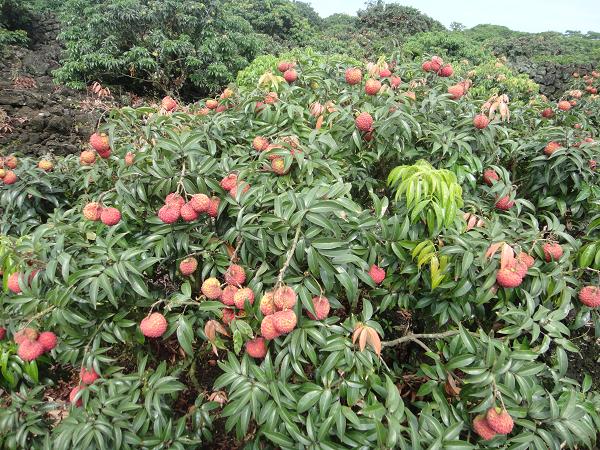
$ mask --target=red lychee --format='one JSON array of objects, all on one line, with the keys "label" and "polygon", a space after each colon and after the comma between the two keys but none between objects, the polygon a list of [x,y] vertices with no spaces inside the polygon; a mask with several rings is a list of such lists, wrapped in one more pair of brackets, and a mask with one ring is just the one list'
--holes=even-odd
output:
[{"label": "red lychee", "polygon": [[6,334],[6,328],[2,327],[0,327],[0,340],[3,340],[5,338]]},{"label": "red lychee", "polygon": [[11,274],[8,278],[7,284],[10,291],[16,294],[18,294],[22,292],[21,288],[19,284],[19,280],[22,279],[22,273],[18,272],[16,272]]},{"label": "red lychee", "polygon": [[6,171],[5,175],[2,180],[6,185],[11,185],[15,183],[18,179],[17,175],[11,170],[7,171]]},{"label": "red lychee", "polygon": [[158,214],[159,219],[164,223],[169,224],[175,223],[179,219],[180,215],[180,208],[172,207],[165,205],[159,209]]},{"label": "red lychee", "polygon": [[196,212],[201,213],[205,212],[209,209],[210,205],[210,198],[206,195],[201,193],[199,194],[194,194],[191,199],[190,202],[191,205]]},{"label": "red lychee", "polygon": [[225,273],[224,278],[226,283],[231,285],[238,286],[243,285],[246,279],[246,275],[244,269],[239,265],[235,264],[231,264]]},{"label": "red lychee", "polygon": [[273,321],[274,327],[277,332],[281,334],[286,334],[292,331],[296,327],[297,321],[296,313],[292,310],[288,309],[276,312],[272,315],[265,317],[271,317]]},{"label": "red lychee", "polygon": [[563,111],[569,111],[571,108],[572,107],[569,101],[563,100],[564,101],[559,101],[557,105],[558,109],[562,110]]},{"label": "red lychee", "polygon": [[401,83],[402,81],[400,77],[396,76],[392,76],[390,79],[390,84],[392,88],[392,89],[396,89]]},{"label": "red lychee", "polygon": [[500,210],[507,211],[515,205],[514,201],[510,199],[510,196],[504,196],[497,200],[495,204],[495,207]]},{"label": "red lychee", "polygon": [[92,221],[99,221],[101,216],[102,206],[97,202],[89,202],[84,206],[83,211],[83,215],[85,219]]},{"label": "red lychee", "polygon": [[190,275],[196,271],[198,264],[197,259],[193,257],[189,257],[182,260],[179,265],[180,273],[181,271],[182,275],[186,276]]},{"label": "red lychee", "polygon": [[287,61],[280,61],[277,66],[278,71],[282,73],[286,72],[286,71],[292,67],[293,67],[293,64]]},{"label": "red lychee", "polygon": [[353,85],[359,84],[362,80],[362,73],[360,69],[356,68],[348,68],[345,73],[345,79],[348,84]]},{"label": "red lychee", "polygon": [[99,377],[99,375],[95,372],[94,368],[86,369],[82,367],[80,371],[80,378],[82,383],[86,385],[89,385],[94,383]]},{"label": "red lychee", "polygon": [[284,158],[279,157],[275,157],[271,162],[271,168],[274,173],[280,176],[282,176],[288,173],[289,169],[286,170]]},{"label": "red lychee", "polygon": [[489,121],[488,117],[482,114],[479,114],[474,117],[473,121],[473,125],[478,129],[484,129],[489,125]]},{"label": "red lychee", "polygon": [[56,347],[57,343],[57,337],[55,333],[49,331],[45,331],[40,333],[38,338],[38,342],[42,345],[45,352],[50,351]]},{"label": "red lychee", "polygon": [[265,357],[267,353],[267,348],[265,339],[262,337],[258,337],[253,339],[246,342],[246,351],[248,355],[254,358],[261,359]]},{"label": "red lychee", "polygon": [[43,346],[40,342],[36,341],[31,341],[27,339],[20,343],[17,352],[18,356],[24,361],[32,361],[36,359],[43,354],[45,350]]},{"label": "red lychee", "polygon": [[18,344],[20,344],[25,341],[27,340],[32,341],[36,341],[38,337],[38,333],[35,329],[31,328],[28,327],[23,329],[16,332],[13,338],[14,342]]},{"label": "red lychee", "polygon": [[551,141],[553,142],[548,143],[544,149],[544,153],[548,156],[552,155],[554,152],[563,147],[562,146],[559,142]]},{"label": "red lychee", "polygon": [[239,289],[238,287],[231,285],[227,285],[222,291],[221,295],[221,299],[222,303],[228,306],[233,306],[235,305],[234,298],[235,295]]},{"label": "red lychee", "polygon": [[181,208],[180,213],[181,217],[184,221],[189,222],[196,220],[198,218],[198,214],[193,207],[191,203],[192,202],[186,202]]},{"label": "red lychee", "polygon": [[254,149],[261,152],[266,150],[269,146],[269,142],[265,137],[261,136],[256,136],[253,140],[252,145]]},{"label": "red lychee", "polygon": [[387,68],[385,68],[380,70],[379,75],[382,78],[386,78],[391,76],[391,71]]},{"label": "red lychee", "polygon": [[274,339],[280,336],[280,334],[275,327],[273,315],[268,315],[263,318],[261,325],[261,333],[264,338],[270,340]]},{"label": "red lychee", "polygon": [[517,255],[516,259],[522,262],[525,264],[527,268],[531,268],[535,264],[535,260],[532,256],[527,253],[523,252],[521,252]]},{"label": "red lychee", "polygon": [[8,155],[4,160],[4,165],[10,169],[14,169],[17,167],[18,163],[17,157],[14,155]]},{"label": "red lychee", "polygon": [[95,150],[99,153],[106,153],[110,151],[109,137],[103,133],[93,133],[90,137],[89,142],[91,146]]},{"label": "red lychee", "polygon": [[219,280],[213,277],[214,278],[209,278],[204,281],[201,287],[201,291],[207,298],[212,299],[218,299],[221,295],[221,289]]},{"label": "red lychee", "polygon": [[233,186],[229,191],[230,196],[234,199],[237,199],[238,193],[240,190],[242,194],[247,192],[250,188],[250,185],[247,183],[243,181]]},{"label": "red lychee", "polygon": [[431,70],[434,72],[438,72],[442,66],[443,64],[443,59],[438,56],[433,56],[431,60]]},{"label": "red lychee", "polygon": [[93,151],[85,150],[80,154],[80,163],[83,165],[91,165],[95,163],[96,157],[95,153]]},{"label": "red lychee", "polygon": [[498,175],[494,169],[489,168],[483,171],[483,179],[486,184],[490,186],[500,179],[499,175]]},{"label": "red lychee", "polygon": [[167,96],[162,99],[161,105],[163,109],[169,112],[173,111],[177,108],[178,104],[172,97],[168,96]]},{"label": "red lychee", "polygon": [[579,293],[579,300],[585,305],[592,308],[596,308],[600,306],[600,288],[593,286],[589,285],[582,288]]},{"label": "red lychee", "polygon": [[370,268],[368,272],[369,275],[375,284],[379,284],[382,283],[385,278],[386,274],[384,269],[381,268],[374,264],[370,267]]},{"label": "red lychee", "polygon": [[372,127],[374,122],[372,117],[369,113],[365,112],[362,112],[357,116],[355,120],[355,124],[358,129],[363,132],[368,132]]},{"label": "red lychee", "polygon": [[185,200],[180,194],[176,193],[171,193],[166,196],[165,201],[165,205],[175,208],[180,208],[186,203]]},{"label": "red lychee", "polygon": [[266,292],[261,298],[259,307],[261,312],[265,317],[272,314],[276,311],[275,306],[273,299],[273,292]]},{"label": "red lychee", "polygon": [[453,75],[453,69],[451,65],[449,64],[445,64],[437,73],[438,75],[442,77],[449,77]]},{"label": "red lychee", "polygon": [[502,434],[508,434],[513,430],[514,423],[512,418],[507,411],[498,407],[488,409],[486,415],[486,419],[487,423],[491,429],[497,433]]},{"label": "red lychee", "polygon": [[552,118],[554,115],[554,111],[551,109],[553,108],[546,108],[541,112],[541,116],[545,118]]},{"label": "red lychee", "polygon": [[365,93],[368,95],[373,96],[377,94],[380,91],[381,87],[381,82],[378,80],[372,79],[368,79],[365,85]]},{"label": "red lychee", "polygon": [[157,338],[163,335],[167,329],[168,323],[164,316],[161,313],[155,312],[149,315],[142,320],[140,324],[140,329],[143,335],[147,337],[153,338]]},{"label": "red lychee", "polygon": [[133,152],[129,151],[126,155],[124,161],[125,159],[125,164],[128,166],[134,165],[135,155]]},{"label": "red lychee", "polygon": [[285,73],[283,75],[284,79],[290,84],[296,81],[298,76],[296,70],[292,68],[285,71]]},{"label": "red lychee", "polygon": [[229,191],[236,186],[237,182],[237,174],[233,173],[230,173],[221,180],[220,185],[224,190]]},{"label": "red lychee", "polygon": [[217,197],[212,197],[210,203],[209,207],[207,211],[207,212],[210,217],[216,218],[218,214],[219,205],[221,200]]},{"label": "red lychee", "polygon": [[101,214],[101,220],[105,225],[109,226],[113,226],[119,223],[121,219],[121,215],[120,211],[116,208],[112,207],[103,208]]},{"label": "red lychee", "polygon": [[457,100],[461,98],[465,93],[465,90],[463,86],[459,84],[455,85],[453,85],[449,87],[448,88],[448,92],[451,96],[453,100]]},{"label": "red lychee", "polygon": [[477,434],[484,440],[491,440],[496,436],[496,432],[492,429],[490,427],[484,415],[477,415],[473,421],[473,428],[476,434]]},{"label": "red lychee", "polygon": [[231,323],[235,318],[235,311],[230,308],[226,308],[222,310],[223,318],[223,322],[227,325]]},{"label": "red lychee", "polygon": [[81,397],[76,400],[77,394],[85,387],[79,386],[75,386],[71,391],[69,395],[69,402],[75,406],[77,407],[81,407],[82,405],[82,399]]},{"label": "red lychee", "polygon": [[211,110],[216,109],[218,106],[218,102],[216,101],[218,100],[210,99],[205,102],[207,108]]},{"label": "red lychee", "polygon": [[327,318],[330,310],[330,306],[329,302],[327,298],[323,296],[314,296],[312,300],[316,316],[314,316],[311,312],[307,312],[308,316],[313,320],[322,320]]},{"label": "red lychee", "polygon": [[563,254],[563,250],[560,244],[556,242],[548,242],[543,245],[543,250],[546,262],[550,262],[553,260],[557,261],[561,258]]},{"label": "red lychee", "polygon": [[426,72],[431,72],[432,70],[432,63],[429,59],[428,61],[423,62],[421,68],[422,66],[422,70],[423,70]]},{"label": "red lychee", "polygon": [[237,291],[234,296],[234,302],[235,306],[239,309],[244,309],[245,303],[247,300],[251,306],[254,302],[254,295],[253,291],[249,288],[242,288]]},{"label": "red lychee", "polygon": [[297,301],[297,296],[295,292],[291,287],[287,286],[282,286],[273,291],[273,301],[275,306],[277,310],[287,309],[291,309],[296,305]]},{"label": "red lychee", "polygon": [[519,274],[515,268],[506,267],[498,270],[496,278],[497,283],[502,287],[507,288],[513,288],[517,287],[522,283],[523,277]]},{"label": "red lychee", "polygon": [[268,92],[264,99],[264,103],[269,105],[277,103],[278,99],[278,94],[275,92]]},{"label": "red lychee", "polygon": [[51,161],[43,159],[38,162],[38,167],[43,170],[47,172],[52,171],[53,167],[53,163]]}]

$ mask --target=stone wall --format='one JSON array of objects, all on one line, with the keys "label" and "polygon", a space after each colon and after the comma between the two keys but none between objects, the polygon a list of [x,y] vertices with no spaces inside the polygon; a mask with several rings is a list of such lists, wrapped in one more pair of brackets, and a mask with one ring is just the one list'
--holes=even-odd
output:
[{"label": "stone wall", "polygon": [[95,114],[83,111],[80,104],[86,94],[53,84],[51,72],[59,66],[61,47],[56,39],[60,29],[58,21],[49,15],[38,20],[33,26],[30,34],[31,44],[29,48],[10,48],[9,54],[0,59],[0,125],[3,117],[8,118],[12,131],[3,133],[0,128],[0,152],[4,153],[16,151],[20,153],[39,155],[47,153],[58,154],[77,153],[93,129],[96,122]]},{"label": "stone wall", "polygon": [[529,75],[535,82],[539,84],[541,93],[552,99],[558,99],[568,87],[569,81],[574,72],[578,72],[582,75],[590,72],[595,69],[592,64],[582,64],[578,65],[572,64],[560,64],[551,62],[537,63],[525,58],[509,61],[510,66],[520,72]]}]

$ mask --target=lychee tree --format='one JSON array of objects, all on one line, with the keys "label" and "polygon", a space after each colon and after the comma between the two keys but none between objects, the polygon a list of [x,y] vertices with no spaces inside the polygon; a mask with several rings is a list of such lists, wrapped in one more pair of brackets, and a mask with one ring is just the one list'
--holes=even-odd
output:
[{"label": "lychee tree", "polygon": [[[465,77],[469,72],[432,55],[420,62],[380,61],[360,67],[309,53],[281,62],[241,90],[232,85],[218,97],[187,105],[169,97],[157,105],[113,110],[81,154],[51,159],[52,167],[19,155],[2,157],[3,182],[0,192],[3,223],[0,257],[3,277],[1,326],[8,331],[0,346],[20,366],[19,350],[42,347],[37,331],[53,331],[59,344],[33,360],[41,376],[9,383],[9,407],[0,411],[0,441],[8,447],[41,447],[44,441],[61,448],[124,448],[210,445],[217,422],[241,444],[286,448],[570,448],[593,447],[600,422],[600,397],[592,378],[569,369],[569,356],[598,320],[598,188],[594,162],[600,156],[592,118],[600,113],[597,96],[587,91],[566,111],[540,98],[513,107],[505,94],[482,99],[469,92],[478,86]],[[70,413],[55,424],[37,412],[50,404]],[[564,139],[570,147],[545,153],[548,142]],[[551,106],[553,118],[540,115]],[[32,430],[28,413],[40,428]]]}]

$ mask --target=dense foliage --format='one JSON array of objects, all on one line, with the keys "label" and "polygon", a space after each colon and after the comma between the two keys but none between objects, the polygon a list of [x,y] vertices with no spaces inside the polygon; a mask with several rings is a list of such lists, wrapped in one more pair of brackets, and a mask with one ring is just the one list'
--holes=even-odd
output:
[{"label": "dense foliage", "polygon": [[0,0],[0,50],[4,50],[5,46],[14,44],[23,45],[28,42],[27,31],[31,24],[32,12],[29,7],[27,2],[23,0]]},{"label": "dense foliage", "polygon": [[[0,191],[1,224],[0,261],[4,281],[0,319],[7,335],[0,343],[0,384],[9,392],[0,411],[0,445],[4,448],[190,448],[224,446],[228,448],[474,448],[549,449],[594,447],[600,426],[598,381],[570,367],[569,359],[598,322],[599,200],[598,177],[600,101],[596,93],[598,77],[579,77],[559,105],[538,96],[513,104],[495,79],[428,58],[408,62],[382,61],[349,72],[348,60],[312,54],[279,65],[284,77],[266,60],[267,74],[247,72],[244,90],[232,85],[219,96],[187,106],[165,97],[161,105],[113,110],[83,154],[39,161],[5,154]],[[480,426],[493,424],[494,406],[507,415],[491,437]],[[39,346],[34,330],[55,332],[59,343]],[[477,84],[486,82],[499,93],[484,100]],[[441,75],[430,69],[439,62]]]}]

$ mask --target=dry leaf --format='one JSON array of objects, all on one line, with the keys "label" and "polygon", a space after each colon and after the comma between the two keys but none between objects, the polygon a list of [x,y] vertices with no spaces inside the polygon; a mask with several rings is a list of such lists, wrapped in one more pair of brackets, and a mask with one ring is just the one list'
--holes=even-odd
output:
[{"label": "dry leaf", "polygon": [[498,242],[500,243],[495,243],[491,244],[485,254],[485,258],[492,258],[494,255],[498,250],[504,243],[505,242]]},{"label": "dry leaf", "polygon": [[514,252],[511,246],[506,243],[504,243],[502,247],[500,267],[503,268],[509,267],[510,265],[514,264]]}]

